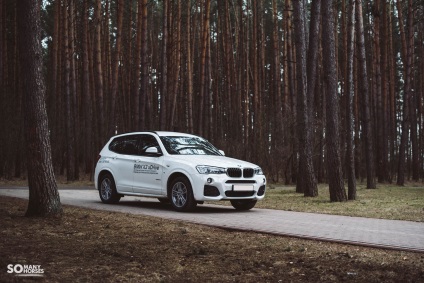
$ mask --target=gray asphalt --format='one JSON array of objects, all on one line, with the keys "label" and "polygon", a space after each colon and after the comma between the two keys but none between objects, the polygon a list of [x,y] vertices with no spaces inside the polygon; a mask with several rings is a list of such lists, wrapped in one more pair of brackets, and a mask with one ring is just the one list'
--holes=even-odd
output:
[{"label": "gray asphalt", "polygon": [[[187,213],[178,213],[172,210],[171,206],[162,204],[155,199],[132,197],[125,196],[117,205],[108,205],[101,203],[97,191],[90,187],[83,188],[63,188],[59,189],[61,201],[63,204],[98,210],[112,211],[151,216],[235,230],[260,232],[301,238],[359,245],[371,247],[420,252],[424,252],[424,223],[420,222],[376,219],[297,212],[255,208],[249,211],[239,212],[230,207],[218,205],[199,205],[195,212]],[[1,187],[0,195],[22,198],[28,198],[28,188],[22,187]]]}]

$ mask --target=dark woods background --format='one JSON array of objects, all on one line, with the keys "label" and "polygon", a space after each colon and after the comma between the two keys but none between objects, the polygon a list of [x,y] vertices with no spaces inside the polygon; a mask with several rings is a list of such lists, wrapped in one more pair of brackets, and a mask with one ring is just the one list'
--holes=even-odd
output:
[{"label": "dark woods background", "polygon": [[[294,18],[292,0],[272,0],[263,1],[243,0],[216,1],[208,0],[176,1],[130,0],[57,0],[39,2],[43,28],[44,66],[48,114],[54,166],[56,173],[73,180],[92,174],[99,150],[112,134],[132,131],[165,130],[188,132],[203,136],[231,156],[248,160],[261,165],[271,181],[296,183],[299,161],[298,148],[297,97],[298,93]],[[422,1],[385,1],[375,0],[362,2],[366,57],[366,74],[362,77],[359,67],[358,44],[354,45],[353,70],[354,95],[352,101],[354,123],[353,132],[355,173],[358,179],[365,179],[367,175],[364,123],[367,105],[370,113],[372,160],[375,170],[372,174],[379,182],[395,182],[400,171],[409,180],[418,181],[423,178],[424,133],[423,128],[424,50],[424,10]],[[0,0],[0,105],[0,178],[25,177],[21,81],[25,78],[18,75],[17,27],[16,0]],[[326,182],[328,174],[326,146],[326,86],[324,82],[323,52],[322,25],[319,34],[316,76],[313,95],[310,99],[311,118],[306,126],[311,135],[314,172],[318,182]],[[336,72],[338,86],[339,130],[341,157],[344,166],[348,138],[346,116],[349,99],[347,86],[348,14],[350,0],[337,0],[332,7],[335,24]],[[306,1],[303,13],[307,47],[312,5]],[[368,83],[368,97],[361,90],[365,79]]]}]

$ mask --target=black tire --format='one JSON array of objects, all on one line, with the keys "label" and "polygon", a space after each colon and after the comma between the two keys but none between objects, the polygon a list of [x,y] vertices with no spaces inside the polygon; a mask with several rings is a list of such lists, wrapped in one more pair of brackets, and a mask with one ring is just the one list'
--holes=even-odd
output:
[{"label": "black tire", "polygon": [[256,205],[257,201],[258,200],[230,200],[231,203],[233,207],[237,210],[249,210],[253,208]]},{"label": "black tire", "polygon": [[99,195],[102,202],[108,204],[113,204],[118,203],[121,197],[121,195],[117,193],[116,188],[115,182],[111,174],[107,173],[103,174],[99,180]]},{"label": "black tire", "polygon": [[188,179],[184,177],[177,177],[170,183],[169,190],[169,197],[171,204],[175,210],[183,212],[192,211],[196,207],[197,203],[194,198],[193,194],[192,187]]}]

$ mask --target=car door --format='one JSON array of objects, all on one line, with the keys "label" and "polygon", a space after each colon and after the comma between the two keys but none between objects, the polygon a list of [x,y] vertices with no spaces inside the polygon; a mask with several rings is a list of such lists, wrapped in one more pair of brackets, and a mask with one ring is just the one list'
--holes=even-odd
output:
[{"label": "car door", "polygon": [[137,158],[137,135],[130,135],[126,136],[119,137],[112,141],[110,146],[111,154],[110,158],[111,168],[113,168],[113,172],[115,180],[115,182],[118,192],[128,192],[132,193],[134,184],[134,165]]},{"label": "car door", "polygon": [[138,155],[136,158],[134,165],[134,181],[133,192],[150,195],[161,195],[161,191],[163,170],[163,156],[153,155],[146,153],[146,149],[150,147],[157,147],[159,152],[161,152],[161,150],[158,142],[154,136],[149,134],[142,134],[138,136]]}]

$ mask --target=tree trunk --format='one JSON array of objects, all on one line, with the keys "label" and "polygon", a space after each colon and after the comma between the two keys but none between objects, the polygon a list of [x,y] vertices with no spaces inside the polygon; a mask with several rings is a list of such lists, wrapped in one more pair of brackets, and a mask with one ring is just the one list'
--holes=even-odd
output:
[{"label": "tree trunk", "polygon": [[71,7],[66,4],[63,8],[63,31],[64,39],[63,37],[64,67],[64,72],[65,80],[64,84],[65,90],[65,103],[66,135],[66,161],[67,177],[67,181],[76,181],[75,174],[76,170],[75,165],[75,140],[74,121],[72,96],[73,96],[71,83],[71,61],[72,51],[69,37],[70,33],[69,25],[70,19],[70,13]]},{"label": "tree trunk", "polygon": [[112,61],[112,74],[111,91],[111,95],[110,99],[111,107],[109,113],[110,120],[107,122],[109,123],[108,136],[114,135],[117,128],[117,117],[116,104],[118,89],[119,77],[118,79],[121,52],[122,34],[123,19],[124,5],[124,0],[118,0],[117,3],[117,20],[116,39],[116,43]]},{"label": "tree trunk", "polygon": [[205,89],[208,85],[206,73],[207,73],[206,67],[207,61],[206,62],[207,52],[207,47],[209,38],[210,8],[210,0],[206,0],[205,3],[203,26],[201,46],[201,51],[200,74],[200,88],[199,95],[200,93],[199,102],[199,108],[200,112],[198,124],[198,129],[199,135],[202,135],[204,130],[203,127],[203,117],[205,93]]},{"label": "tree trunk", "polygon": [[410,125],[410,119],[409,106],[410,100],[412,68],[413,38],[412,34],[413,30],[412,27],[413,23],[412,4],[412,0],[408,0],[408,17],[407,21],[408,33],[412,38],[407,40],[403,22],[403,16],[401,2],[397,1],[398,8],[399,24],[401,36],[402,46],[402,60],[404,63],[404,79],[405,81],[404,86],[402,130],[400,144],[399,149],[398,172],[397,185],[403,186],[405,182],[405,159],[406,150],[408,142],[408,137]]},{"label": "tree trunk", "polygon": [[142,0],[142,20],[141,51],[141,85],[140,90],[139,101],[140,117],[135,117],[140,120],[140,130],[144,130],[148,124],[146,112],[147,108],[148,88],[149,81],[148,60],[148,48],[147,17],[148,13],[147,8],[147,0]]},{"label": "tree trunk", "polygon": [[105,126],[104,113],[104,103],[103,90],[104,86],[103,81],[102,55],[101,40],[101,27],[102,21],[101,17],[102,11],[102,7],[101,0],[96,0],[96,6],[94,10],[94,16],[95,32],[94,36],[95,74],[95,87],[96,99],[95,101],[97,118],[96,147],[97,148],[100,144],[104,142],[105,137],[104,130]]},{"label": "tree trunk", "polygon": [[167,118],[167,103],[168,98],[167,87],[167,81],[168,83],[167,77],[168,73],[167,72],[168,66],[167,62],[168,40],[168,12],[169,0],[163,0],[163,7],[162,38],[161,71],[162,69],[161,77],[160,100],[160,129],[164,131],[167,126],[166,120]]},{"label": "tree trunk", "polygon": [[355,0],[349,0],[348,7],[348,36],[347,65],[347,86],[348,92],[346,93],[347,97],[346,114],[346,134],[347,132],[346,140],[347,144],[346,163],[348,183],[348,200],[356,200],[356,187],[355,164],[355,149],[354,138],[353,134],[355,130],[355,122],[353,113],[354,97],[353,67],[354,57],[354,35],[355,5]]},{"label": "tree trunk", "polygon": [[363,111],[362,115],[363,123],[363,134],[365,141],[366,170],[367,174],[367,189],[376,189],[375,178],[375,167],[373,151],[373,145],[372,124],[370,110],[370,104],[367,73],[366,56],[363,22],[362,9],[362,0],[356,0],[356,20],[358,51],[358,62],[359,72],[361,79],[361,87],[362,99]]},{"label": "tree trunk", "polygon": [[389,98],[388,91],[389,74],[388,69],[388,40],[390,36],[388,32],[388,25],[387,6],[392,4],[383,1],[382,8],[381,35],[381,66],[382,72],[381,81],[382,105],[382,118],[383,124],[381,125],[382,129],[382,134],[383,138],[382,145],[383,143],[382,158],[382,166],[384,169],[382,176],[384,182],[389,182],[389,143],[390,141],[388,132],[390,123],[389,119],[388,110]]},{"label": "tree trunk", "polygon": [[189,133],[193,133],[194,130],[193,125],[193,62],[191,50],[191,6],[190,1],[186,1],[186,25],[185,27],[186,39],[187,73],[186,75],[187,77],[187,129]]},{"label": "tree trunk", "polygon": [[174,51],[175,55],[175,60],[174,65],[176,70],[174,75],[173,82],[172,102],[171,106],[170,121],[169,126],[170,124],[171,129],[175,129],[176,125],[175,119],[177,107],[177,99],[179,91],[180,81],[181,59],[181,0],[177,0],[177,7],[176,32],[175,30],[176,36],[176,50]]},{"label": "tree trunk", "polygon": [[45,101],[45,87],[42,72],[42,54],[41,45],[39,41],[40,35],[40,18],[39,9],[36,1],[22,0],[18,2],[18,11],[19,61],[21,67],[21,71],[23,95],[25,130],[25,135],[27,151],[27,157],[29,196],[29,201],[26,216],[52,216],[57,217],[62,215],[62,209],[52,165],[50,140],[48,126],[48,122]]},{"label": "tree trunk", "polygon": [[326,127],[327,158],[327,162],[330,196],[330,201],[346,201],[347,197],[344,187],[343,175],[342,170],[339,138],[339,105],[337,89],[336,54],[335,50],[334,19],[332,6],[333,0],[322,0],[322,7],[323,31],[322,35],[323,45],[324,80],[326,87],[326,114],[327,118]]},{"label": "tree trunk", "polygon": [[296,192],[304,192],[304,195],[314,197],[318,195],[317,183],[314,172],[312,158],[312,148],[309,119],[309,112],[307,90],[306,51],[304,14],[305,10],[303,0],[295,0],[293,4],[295,31],[296,55],[296,62],[297,66],[296,70],[297,78],[297,119],[299,154],[299,162],[298,175],[296,187]]},{"label": "tree trunk", "polygon": [[92,169],[93,164],[92,129],[92,103],[90,91],[91,89],[90,72],[89,49],[89,34],[88,29],[89,31],[88,16],[89,18],[88,1],[90,0],[84,0],[83,17],[82,45],[82,82],[81,86],[82,94],[82,109],[83,113],[82,116],[83,145],[85,168],[85,173],[90,173]]}]

